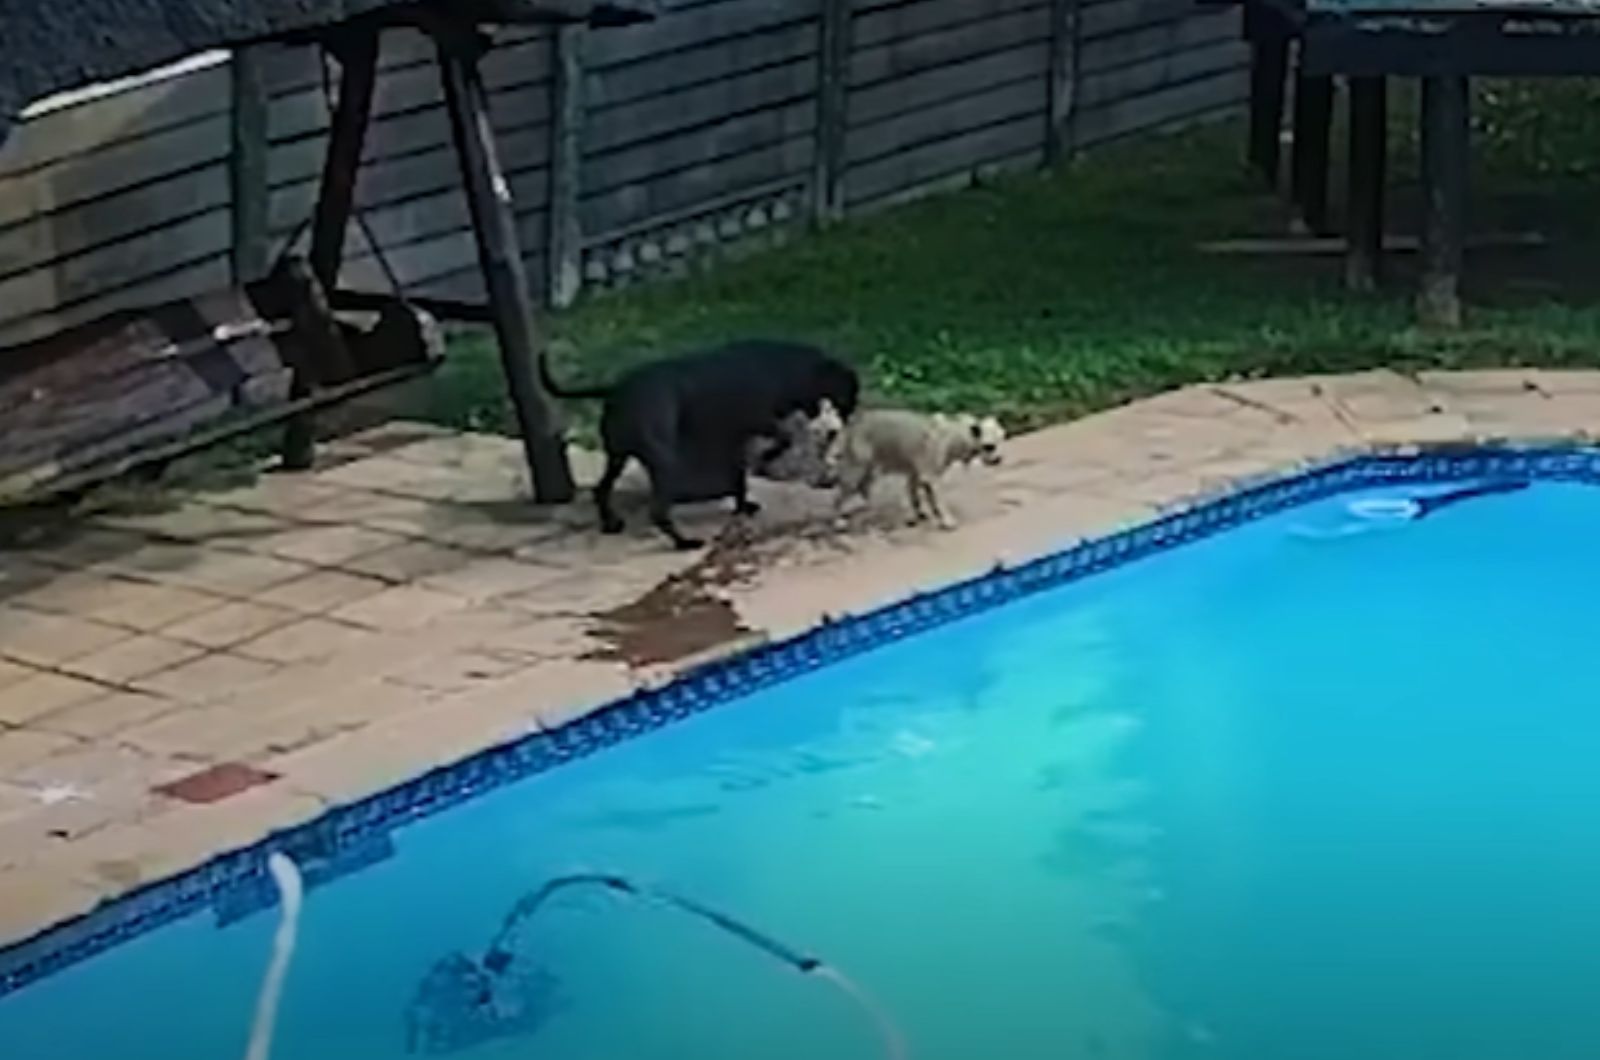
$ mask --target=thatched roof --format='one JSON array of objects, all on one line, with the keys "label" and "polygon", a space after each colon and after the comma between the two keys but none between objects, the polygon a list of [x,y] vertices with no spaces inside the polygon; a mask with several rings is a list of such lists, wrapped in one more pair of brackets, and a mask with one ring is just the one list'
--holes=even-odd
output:
[{"label": "thatched roof", "polygon": [[[134,75],[199,52],[280,37],[392,9],[415,6],[398,0],[61,0],[0,0],[0,144],[20,111],[35,99],[98,82]],[[654,16],[657,0],[437,0],[488,25],[583,21],[601,25],[641,21]]]}]

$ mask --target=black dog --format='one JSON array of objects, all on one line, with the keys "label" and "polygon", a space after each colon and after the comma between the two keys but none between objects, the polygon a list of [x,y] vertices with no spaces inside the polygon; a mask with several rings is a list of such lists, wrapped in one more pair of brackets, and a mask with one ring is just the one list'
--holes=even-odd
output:
[{"label": "black dog", "polygon": [[737,513],[748,516],[759,509],[747,496],[749,445],[755,439],[771,439],[762,461],[774,461],[790,443],[779,427],[782,420],[797,410],[816,417],[825,399],[847,418],[858,404],[859,380],[851,368],[812,345],[770,340],[742,340],[691,356],[654,362],[634,370],[608,386],[566,389],[552,379],[547,360],[540,359],[545,386],[554,396],[572,399],[603,399],[601,435],[608,462],[594,493],[603,532],[615,534],[625,526],[610,503],[615,483],[631,458],[639,459],[651,477],[651,521],[681,549],[699,548],[702,542],[684,536],[672,522],[672,504],[732,497]]}]

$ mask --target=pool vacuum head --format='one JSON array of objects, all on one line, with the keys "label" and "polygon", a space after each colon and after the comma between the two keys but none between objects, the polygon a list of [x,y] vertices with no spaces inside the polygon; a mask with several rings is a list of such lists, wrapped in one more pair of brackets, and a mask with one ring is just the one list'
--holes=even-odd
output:
[{"label": "pool vacuum head", "polygon": [[406,1013],[407,1045],[409,1052],[436,1055],[474,1048],[493,1040],[534,1033],[567,1005],[556,976],[504,950],[491,952],[481,964],[458,952],[438,960],[423,979]]},{"label": "pool vacuum head", "polygon": [[889,1060],[905,1060],[904,1039],[891,1019],[860,986],[820,960],[784,944],[729,915],[676,894],[639,887],[619,876],[584,873],[553,878],[517,900],[479,962],[457,951],[437,961],[423,979],[406,1013],[408,1051],[435,1055],[469,1049],[495,1039],[534,1032],[566,1007],[557,978],[518,953],[519,930],[553,895],[571,888],[597,888],[659,904],[703,921],[804,975],[832,984],[864,1011],[877,1027]]}]

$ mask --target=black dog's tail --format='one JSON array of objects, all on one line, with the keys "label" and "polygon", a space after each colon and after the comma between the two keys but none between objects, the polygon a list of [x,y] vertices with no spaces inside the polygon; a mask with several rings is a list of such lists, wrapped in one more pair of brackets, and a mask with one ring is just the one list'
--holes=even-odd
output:
[{"label": "black dog's tail", "polygon": [[542,350],[539,357],[539,365],[542,382],[546,391],[555,396],[565,399],[602,399],[608,395],[611,388],[603,385],[584,388],[565,388],[555,380],[550,368],[548,350]]}]

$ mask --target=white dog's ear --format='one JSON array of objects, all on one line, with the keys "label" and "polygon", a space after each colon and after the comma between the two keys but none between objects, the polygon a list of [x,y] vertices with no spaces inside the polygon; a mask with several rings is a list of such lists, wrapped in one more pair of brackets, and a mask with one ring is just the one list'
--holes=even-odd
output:
[{"label": "white dog's ear", "polygon": [[826,434],[832,434],[842,430],[844,425],[844,420],[838,409],[830,399],[823,399],[816,422],[819,429]]}]

